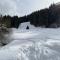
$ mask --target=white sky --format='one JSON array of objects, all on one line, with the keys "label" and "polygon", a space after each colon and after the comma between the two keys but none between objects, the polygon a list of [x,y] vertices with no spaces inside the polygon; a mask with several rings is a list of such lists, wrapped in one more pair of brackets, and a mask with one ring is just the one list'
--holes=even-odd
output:
[{"label": "white sky", "polygon": [[2,15],[8,14],[14,16],[12,15],[16,15],[21,16],[26,15],[34,11],[39,10],[43,8],[50,7],[48,6],[52,3],[56,3],[60,1],[60,0],[0,0],[0,14],[4,14]]}]

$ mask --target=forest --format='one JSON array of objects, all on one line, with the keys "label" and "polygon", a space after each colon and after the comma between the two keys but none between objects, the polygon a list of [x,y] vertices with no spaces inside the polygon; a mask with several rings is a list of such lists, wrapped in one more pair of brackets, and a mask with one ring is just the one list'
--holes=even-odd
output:
[{"label": "forest", "polygon": [[31,14],[24,16],[20,17],[16,16],[13,16],[13,17],[9,15],[2,16],[1,14],[0,19],[0,26],[2,24],[6,26],[8,28],[18,28],[21,23],[26,22],[30,22],[30,24],[35,25],[33,26],[38,27],[42,26],[40,27],[51,28],[55,28],[60,27],[60,4],[52,4],[48,7],[50,8],[45,8],[31,13]]}]

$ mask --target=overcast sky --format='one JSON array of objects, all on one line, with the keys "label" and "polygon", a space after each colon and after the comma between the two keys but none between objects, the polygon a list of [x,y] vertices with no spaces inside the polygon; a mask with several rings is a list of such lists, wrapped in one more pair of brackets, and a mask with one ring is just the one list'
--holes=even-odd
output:
[{"label": "overcast sky", "polygon": [[51,3],[55,3],[60,1],[60,0],[0,0],[0,14],[4,14],[2,15],[8,14],[14,16],[12,15],[16,15],[21,16],[26,15],[34,11],[42,9],[48,7]]}]

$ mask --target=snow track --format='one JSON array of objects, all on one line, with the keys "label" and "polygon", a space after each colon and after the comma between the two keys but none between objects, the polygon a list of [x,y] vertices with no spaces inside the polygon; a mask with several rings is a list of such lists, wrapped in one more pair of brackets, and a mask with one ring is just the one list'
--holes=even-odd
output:
[{"label": "snow track", "polygon": [[28,24],[30,23],[27,24],[30,26],[30,29],[28,30],[24,29],[26,28],[24,24],[24,28],[21,28],[20,30],[20,28],[16,30],[17,29],[13,29],[13,34],[10,36],[12,36],[12,40],[11,43],[10,43],[7,45],[1,48],[0,49],[0,60],[60,60],[60,28],[56,29],[53,29],[49,28],[51,29],[43,28],[38,28],[40,27],[36,28],[31,28],[32,27]]}]

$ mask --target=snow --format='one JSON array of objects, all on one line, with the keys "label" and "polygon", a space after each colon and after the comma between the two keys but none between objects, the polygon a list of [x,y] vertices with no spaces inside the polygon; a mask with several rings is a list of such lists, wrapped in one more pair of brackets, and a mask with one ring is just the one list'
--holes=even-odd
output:
[{"label": "snow", "polygon": [[32,29],[37,28],[35,27],[34,26],[29,23],[31,22],[27,22],[25,23],[21,23],[21,26],[20,24],[19,29],[26,29],[26,28],[28,25],[30,29]]},{"label": "snow", "polygon": [[[32,25],[31,26],[29,22],[25,22],[27,23],[22,23],[19,27],[19,29],[13,29],[12,28],[13,32],[11,35],[11,39],[12,39],[10,43],[5,46],[0,48],[0,60],[60,60],[60,28],[53,28],[55,29],[51,28],[43,28],[37,27],[37,28]],[[30,29],[28,30],[26,30],[26,26],[28,25]]]}]

